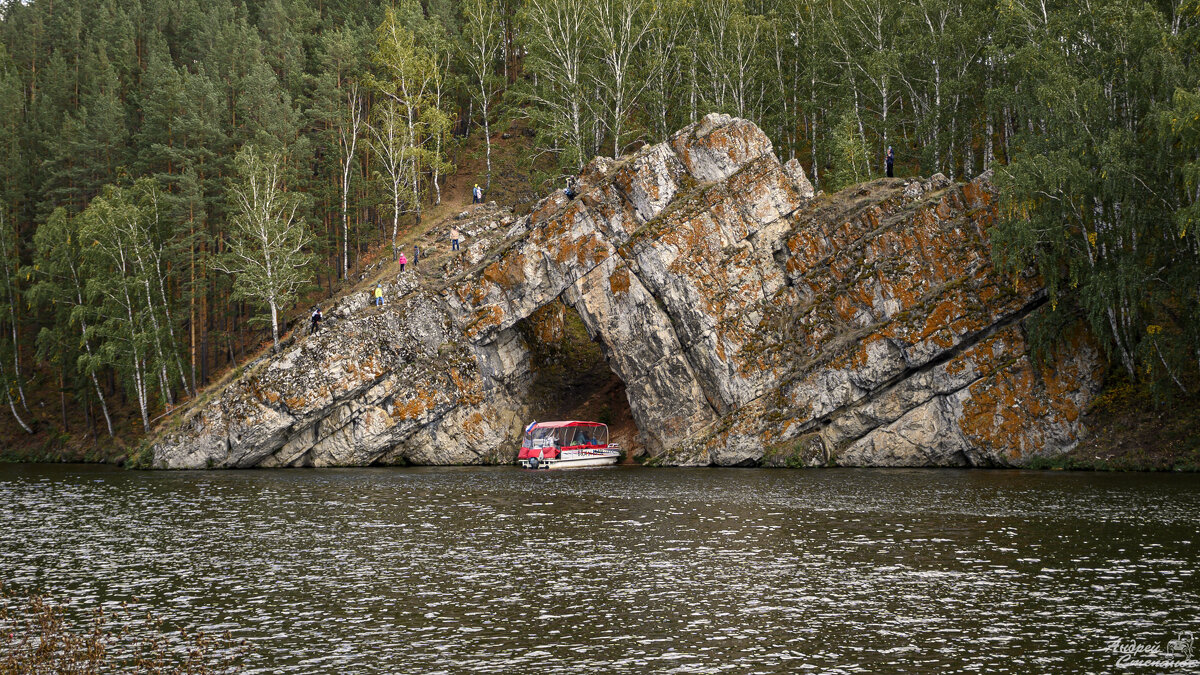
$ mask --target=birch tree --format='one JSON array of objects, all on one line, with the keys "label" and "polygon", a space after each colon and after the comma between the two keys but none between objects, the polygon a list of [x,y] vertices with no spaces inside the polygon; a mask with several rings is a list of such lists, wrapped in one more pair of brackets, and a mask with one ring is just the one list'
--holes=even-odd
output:
[{"label": "birch tree", "polygon": [[523,22],[528,28],[529,53],[525,65],[537,77],[537,84],[530,96],[537,107],[534,112],[543,114],[544,118],[537,121],[543,126],[542,131],[554,144],[550,149],[559,153],[563,164],[580,171],[588,158],[585,151],[586,108],[585,63],[587,59],[587,16],[573,0],[529,0],[524,8]]},{"label": "birch tree", "polygon": [[[157,347],[164,372],[169,368],[173,368],[185,394],[194,395],[196,390],[189,381],[179,350],[179,341],[176,335],[176,313],[173,309],[175,293],[170,292],[169,271],[174,252],[170,249],[174,242],[174,222],[164,214],[164,195],[156,181],[148,177],[136,181],[132,191],[142,216],[136,223],[134,256],[139,266],[152,323]],[[171,386],[167,385],[166,398],[171,399]]]},{"label": "birch tree", "polygon": [[726,81],[725,87],[732,101],[734,112],[737,116],[760,120],[763,89],[760,83],[761,55],[759,43],[763,33],[763,17],[739,13],[733,16],[730,25],[729,37],[726,42],[725,68],[724,77]]},{"label": "birch tree", "polygon": [[624,127],[633,104],[649,84],[650,78],[634,78],[635,60],[655,25],[658,6],[651,0],[593,0],[591,7],[592,22],[595,32],[596,52],[603,66],[594,76],[607,107],[608,119],[607,126],[612,139],[613,157],[620,157],[623,148]]},{"label": "birch tree", "polygon": [[481,123],[484,135],[486,155],[486,170],[485,187],[489,188],[492,174],[490,119],[493,100],[501,79],[495,74],[495,64],[502,47],[503,37],[500,32],[501,16],[495,0],[465,0],[462,10],[463,30],[459,50],[471,82],[471,97],[479,106]]},{"label": "birch tree", "polygon": [[233,200],[233,214],[226,243],[228,252],[217,260],[215,268],[234,276],[233,296],[265,305],[269,312],[269,318],[256,317],[256,321],[269,321],[272,331],[273,348],[278,351],[280,332],[280,312],[294,302],[300,289],[309,283],[308,269],[314,259],[309,249],[311,236],[298,213],[302,202],[301,195],[288,191],[282,177],[283,157],[275,152],[259,152],[253,145],[246,145],[236,158],[237,178],[228,186]]},{"label": "birch tree", "polygon": [[434,205],[441,204],[440,180],[443,174],[451,172],[455,169],[446,156],[445,149],[450,136],[452,124],[450,116],[445,109],[450,91],[447,84],[450,73],[450,52],[440,49],[435,58],[435,73],[431,103],[422,110],[421,121],[424,132],[428,137],[427,145],[432,144],[425,154],[431,174],[431,181],[434,191]]},{"label": "birch tree", "polygon": [[[91,203],[88,234],[94,243],[94,263],[90,277],[99,274],[103,278],[89,279],[94,289],[105,295],[109,303],[116,302],[122,315],[135,316],[137,335],[128,338],[136,339],[144,353],[143,373],[158,380],[155,387],[135,385],[148,396],[150,391],[157,391],[163,403],[169,407],[175,402],[175,388],[172,381],[177,377],[183,393],[192,393],[181,358],[175,333],[172,293],[168,291],[168,248],[172,236],[161,211],[161,194],[154,179],[140,179],[131,189],[108,185],[103,196]],[[125,328],[108,325],[113,334],[123,335]]]},{"label": "birch tree", "polygon": [[[875,130],[880,143],[880,158],[889,141],[891,127],[889,117],[894,90],[892,77],[896,67],[897,55],[895,47],[897,27],[902,25],[899,16],[900,4],[891,0],[838,0],[829,7],[838,30],[831,31],[831,37],[851,83],[856,115],[861,125],[864,112],[872,112],[867,93],[876,96],[873,116],[879,121]],[[873,91],[863,91],[858,87],[859,77],[868,84]],[[866,128],[860,130],[860,136],[866,137]]]},{"label": "birch tree", "polygon": [[370,142],[376,161],[382,169],[380,176],[384,182],[391,206],[392,226],[391,242],[394,260],[398,259],[399,252],[398,243],[400,216],[412,208],[410,200],[414,198],[408,184],[417,182],[415,152],[408,135],[409,129],[402,118],[398,103],[390,99],[377,104],[372,111],[372,120],[369,126]]},{"label": "birch tree", "polygon": [[18,411],[13,394],[15,389],[22,408],[28,411],[24,390],[20,361],[19,327],[17,317],[17,309],[20,298],[20,293],[17,287],[17,268],[21,261],[16,249],[17,239],[12,219],[7,216],[7,207],[0,201],[0,267],[3,274],[0,278],[0,303],[3,303],[3,320],[8,323],[8,331],[4,337],[0,339],[0,352],[6,363],[0,364],[0,375],[10,409],[14,418],[27,433],[32,433],[32,429],[22,418]]},{"label": "birch tree", "polygon": [[386,10],[384,20],[377,31],[377,49],[372,58],[380,73],[369,78],[376,90],[392,101],[405,127],[404,134],[395,136],[407,145],[405,155],[409,168],[410,207],[419,222],[421,218],[424,171],[445,166],[441,143],[442,136],[448,128],[448,116],[437,107],[441,73],[439,55],[424,45],[441,44],[440,28],[438,22],[421,23],[423,15],[420,5],[413,0],[405,0],[395,9]]},{"label": "birch tree", "polygon": [[100,320],[83,334],[85,340],[95,337],[99,345],[97,359],[122,375],[127,387],[132,390],[136,399],[144,432],[149,430],[154,365],[147,356],[153,339],[148,328],[147,311],[134,259],[130,254],[137,244],[129,236],[132,229],[129,224],[141,217],[122,189],[110,186],[103,194],[92,201],[81,215],[82,226],[80,235],[84,243],[83,259],[87,301],[97,307]]},{"label": "birch tree", "polygon": [[349,258],[348,254],[349,242],[349,210],[348,206],[352,173],[355,163],[357,146],[364,124],[364,101],[357,82],[352,82],[346,89],[344,96],[344,105],[341,109],[337,125],[338,141],[341,176],[341,214],[342,238],[341,257],[343,276],[349,276]]},{"label": "birch tree", "polygon": [[649,125],[655,140],[664,141],[674,130],[677,120],[681,119],[682,110],[678,109],[683,97],[682,93],[688,79],[686,67],[690,60],[691,48],[684,39],[689,26],[690,0],[672,0],[659,6],[654,25],[647,35],[647,44],[643,71],[646,85],[647,108],[653,111]]}]

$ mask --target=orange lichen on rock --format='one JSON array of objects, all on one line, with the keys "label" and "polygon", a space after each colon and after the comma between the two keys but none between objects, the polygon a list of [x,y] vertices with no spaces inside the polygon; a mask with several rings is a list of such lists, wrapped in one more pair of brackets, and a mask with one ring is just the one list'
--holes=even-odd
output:
[{"label": "orange lichen on rock", "polygon": [[391,413],[391,417],[402,420],[415,420],[434,408],[437,404],[438,392],[422,387],[417,387],[410,398],[395,403]]},{"label": "orange lichen on rock", "polygon": [[449,375],[454,385],[454,389],[457,393],[460,404],[469,405],[475,405],[483,401],[483,395],[478,379],[467,380],[457,368],[453,368],[449,370]]},{"label": "orange lichen on rock", "polygon": [[1005,354],[1021,354],[1002,369],[975,382],[969,389],[971,395],[964,403],[960,424],[967,437],[980,446],[1005,453],[1010,460],[1017,461],[1045,447],[1048,436],[1053,436],[1059,445],[1073,442],[1077,436],[1077,422],[1083,411],[1083,402],[1090,399],[1099,381],[1099,359],[1073,359],[1072,354],[1094,353],[1094,346],[1081,328],[1076,327],[1055,350],[1054,368],[1037,367],[1026,354],[1024,342],[1005,348]]},{"label": "orange lichen on rock", "polygon": [[992,449],[1009,452],[1011,457],[1019,457],[1036,439],[1030,437],[1039,433],[1039,425],[1033,422],[1045,412],[1045,404],[1034,390],[1035,379],[1032,367],[1027,357],[1022,357],[1008,367],[972,385],[969,390],[971,395],[963,404],[963,412],[959,422],[964,434],[976,443]]},{"label": "orange lichen on rock", "polygon": [[834,308],[840,318],[844,323],[849,324],[854,323],[858,311],[850,298],[845,295],[839,295],[834,300]]},{"label": "orange lichen on rock", "polygon": [[462,423],[462,427],[469,440],[477,442],[483,440],[487,427],[484,416],[479,412],[474,412],[467,417]]},{"label": "orange lichen on rock", "polygon": [[616,267],[609,277],[609,288],[613,295],[622,295],[628,292],[630,285],[630,278],[628,269],[623,265]]},{"label": "orange lichen on rock", "polygon": [[461,302],[465,305],[480,305],[487,297],[487,291],[481,286],[465,281],[456,285],[455,293]]},{"label": "orange lichen on rock", "polygon": [[[990,211],[990,207],[994,204],[994,199],[992,191],[976,181],[972,181],[963,185],[961,189],[963,198],[967,207],[971,209],[978,209]],[[982,217],[989,217],[991,214],[978,214]]]},{"label": "orange lichen on rock", "polygon": [[524,268],[525,258],[520,252],[512,252],[489,265],[482,271],[482,278],[495,284],[505,290],[512,290],[526,280]]},{"label": "orange lichen on rock", "polygon": [[502,308],[494,304],[479,308],[470,324],[464,331],[464,335],[469,339],[473,339],[484,332],[502,324],[504,317],[504,312]]}]

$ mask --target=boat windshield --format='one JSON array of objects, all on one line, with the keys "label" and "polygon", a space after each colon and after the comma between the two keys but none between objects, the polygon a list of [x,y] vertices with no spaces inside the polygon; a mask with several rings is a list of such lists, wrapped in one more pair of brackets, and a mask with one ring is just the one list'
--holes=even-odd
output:
[{"label": "boat windshield", "polygon": [[584,445],[608,445],[608,431],[606,426],[602,424],[584,425],[550,428],[536,428],[530,433],[526,434],[524,443],[525,447],[535,449],[552,447],[556,446],[561,447]]}]

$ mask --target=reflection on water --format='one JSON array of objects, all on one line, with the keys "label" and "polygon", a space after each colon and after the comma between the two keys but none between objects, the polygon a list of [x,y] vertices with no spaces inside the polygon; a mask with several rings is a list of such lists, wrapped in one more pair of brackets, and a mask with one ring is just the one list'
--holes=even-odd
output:
[{"label": "reflection on water", "polygon": [[784,672],[1112,672],[1117,655],[1100,651],[1114,639],[1162,646],[1179,631],[1199,631],[1200,480],[1193,476],[930,470],[650,470],[630,467],[538,474],[507,468],[459,468],[157,473],[122,472],[104,467],[0,466],[0,581],[82,601],[76,607],[127,601],[183,626],[230,631],[255,643],[254,672]]}]

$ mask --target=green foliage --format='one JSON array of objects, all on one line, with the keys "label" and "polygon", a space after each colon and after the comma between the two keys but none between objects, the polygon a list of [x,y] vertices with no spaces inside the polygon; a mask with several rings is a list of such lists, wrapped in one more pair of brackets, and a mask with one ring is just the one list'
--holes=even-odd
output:
[{"label": "green foliage", "polygon": [[28,417],[28,406],[24,392],[20,361],[20,327],[18,317],[22,312],[20,307],[21,293],[19,285],[22,275],[17,236],[13,222],[4,203],[0,201],[0,332],[0,386],[4,391],[6,400],[14,418],[26,433],[32,433],[32,427],[25,422],[17,406],[18,401]]},{"label": "green foliage", "polygon": [[[149,429],[151,404],[155,394],[167,405],[172,404],[175,378],[185,378],[179,352],[171,306],[176,300],[167,290],[169,269],[164,259],[167,244],[172,238],[172,224],[161,217],[161,191],[153,179],[143,179],[128,188],[111,185],[80,214],[78,234],[74,235],[69,226],[61,226],[69,241],[77,235],[82,259],[77,271],[84,292],[73,317],[86,326],[82,335],[85,344],[98,343],[94,352],[89,347],[79,357],[79,370],[94,374],[97,369],[107,366],[122,375],[127,388],[137,399],[144,431]],[[190,388],[183,379],[184,391]]]},{"label": "green foliage", "polygon": [[228,252],[215,263],[216,268],[235,276],[232,295],[236,299],[248,299],[265,308],[270,313],[255,317],[256,321],[271,324],[274,346],[278,348],[281,321],[280,312],[294,303],[299,292],[310,280],[308,269],[314,259],[310,251],[311,237],[299,212],[304,195],[288,191],[282,174],[283,156],[271,151],[261,152],[252,145],[246,145],[237,157],[237,179],[231,182],[230,190],[236,205],[226,244]]},{"label": "green foliage", "polygon": [[424,18],[421,7],[415,0],[409,0],[386,10],[384,20],[376,32],[376,50],[371,56],[379,74],[367,74],[366,81],[384,98],[373,117],[371,130],[377,157],[385,175],[393,216],[392,239],[393,257],[398,256],[397,240],[402,204],[419,219],[424,199],[431,184],[438,191],[437,177],[441,173],[452,169],[445,155],[446,140],[451,128],[450,115],[442,108],[446,74],[447,49],[438,18]]},{"label": "green foliage", "polygon": [[[1030,126],[1014,136],[1012,162],[997,173],[1004,200],[1004,217],[993,233],[996,258],[1014,272],[1034,267],[1048,286],[1051,314],[1082,315],[1114,359],[1131,376],[1143,377],[1161,387],[1190,389],[1200,351],[1200,295],[1200,239],[1187,228],[1198,197],[1187,168],[1200,148],[1187,125],[1191,102],[1185,92],[1195,87],[1200,73],[1184,55],[1170,26],[1156,9],[1124,0],[1110,0],[1073,21],[1059,15],[1033,33],[1040,49],[1022,54],[1021,72],[1028,84],[1018,101],[1027,112]],[[1056,333],[1065,321],[1052,319],[1043,324]]]},{"label": "green foliage", "polygon": [[832,156],[836,158],[835,169],[829,173],[827,179],[831,190],[838,190],[844,187],[858,183],[869,177],[869,164],[867,141],[861,133],[855,113],[847,109],[836,119],[831,140]]}]

